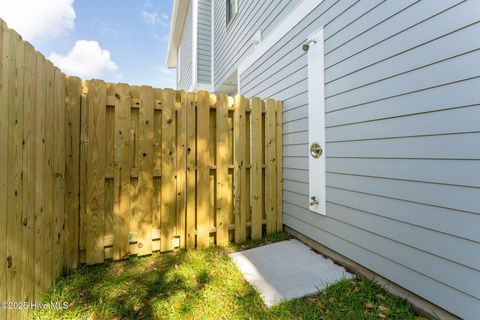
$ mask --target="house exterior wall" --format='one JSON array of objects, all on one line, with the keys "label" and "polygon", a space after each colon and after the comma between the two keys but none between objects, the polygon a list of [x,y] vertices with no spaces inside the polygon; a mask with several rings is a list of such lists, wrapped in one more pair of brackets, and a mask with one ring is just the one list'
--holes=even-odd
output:
[{"label": "house exterior wall", "polygon": [[251,39],[258,30],[262,30],[262,37],[267,36],[276,26],[301,0],[273,0],[269,1],[247,0],[238,0],[238,11],[227,27],[226,22],[226,1],[214,1],[214,10],[215,14],[214,25],[214,87],[217,88],[224,83],[237,68],[239,62],[253,50],[251,43]]},{"label": "house exterior wall", "polygon": [[211,28],[211,0],[198,0],[198,26],[197,31],[198,35],[197,37],[198,41],[197,58],[197,83],[211,84],[211,53],[212,49]]},{"label": "house exterior wall", "polygon": [[[480,0],[333,1],[325,0],[240,75],[240,91],[247,97],[275,98],[284,101],[284,171],[283,199],[285,224],[439,306],[465,319],[477,319],[480,312],[480,39]],[[307,68],[307,55],[301,48],[307,37],[324,26],[327,214],[323,216],[308,210],[308,85]],[[215,83],[219,83],[252,48],[248,41],[259,26],[266,28],[276,20],[285,18],[291,8],[284,0],[265,6],[266,1],[240,1],[240,9],[232,30],[222,33],[225,21],[224,1],[215,1]]]},{"label": "house exterior wall", "polygon": [[180,64],[180,71],[177,75],[177,88],[187,90],[189,89],[193,82],[193,61],[192,57],[193,43],[193,26],[192,5],[193,1],[189,1],[190,3],[188,7],[181,37],[180,41],[180,45],[181,49],[177,58],[177,71]]}]

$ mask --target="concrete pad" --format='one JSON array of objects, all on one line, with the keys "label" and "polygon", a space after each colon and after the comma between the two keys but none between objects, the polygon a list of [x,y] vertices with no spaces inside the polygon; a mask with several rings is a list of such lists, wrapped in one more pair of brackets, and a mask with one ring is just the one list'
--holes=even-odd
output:
[{"label": "concrete pad", "polygon": [[286,300],[290,300],[323,291],[328,285],[335,283],[344,278],[353,278],[352,274],[348,273],[344,268],[335,264],[330,259],[326,259],[321,255],[316,253],[309,247],[297,240],[293,239],[230,254],[229,256],[249,283],[258,289],[267,307],[272,306]]}]

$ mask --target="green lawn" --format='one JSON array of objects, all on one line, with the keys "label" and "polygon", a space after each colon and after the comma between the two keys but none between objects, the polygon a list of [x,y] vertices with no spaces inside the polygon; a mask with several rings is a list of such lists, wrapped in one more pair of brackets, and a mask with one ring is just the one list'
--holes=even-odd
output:
[{"label": "green lawn", "polygon": [[[287,302],[270,309],[265,307],[258,293],[247,283],[227,256],[230,252],[261,244],[257,242],[228,248],[211,248],[193,251],[179,251],[170,253],[158,254],[143,258],[132,258],[126,261],[106,264],[98,266],[85,266],[61,280],[45,296],[44,302],[69,302],[69,309],[58,311],[42,311],[35,314],[33,319],[279,319],[416,319],[413,311],[403,300],[391,296],[378,286],[371,282],[363,280],[345,280],[330,287],[318,295]],[[282,239],[285,235],[279,234],[262,242],[269,242]]]}]

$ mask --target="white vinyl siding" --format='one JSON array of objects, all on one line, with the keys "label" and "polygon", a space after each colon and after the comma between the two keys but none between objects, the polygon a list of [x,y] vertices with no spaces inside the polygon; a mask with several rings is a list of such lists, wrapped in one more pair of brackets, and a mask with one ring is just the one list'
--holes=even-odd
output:
[{"label": "white vinyl siding", "polygon": [[[479,1],[444,0],[366,1],[343,1],[325,0],[258,60],[240,75],[241,93],[247,97],[274,98],[284,101],[284,192],[284,223],[294,229],[455,314],[466,319],[476,319],[480,313],[480,146],[480,18]],[[325,69],[326,143],[328,152],[326,160],[327,217],[308,211],[308,75],[307,56],[301,47],[309,35],[324,26]],[[219,35],[220,48],[215,48],[215,77],[219,82],[248,50],[247,42],[259,21],[272,21],[274,16],[284,11],[288,4],[278,0],[265,9],[262,1],[244,5],[254,18],[236,27],[238,31],[225,40]]]}]

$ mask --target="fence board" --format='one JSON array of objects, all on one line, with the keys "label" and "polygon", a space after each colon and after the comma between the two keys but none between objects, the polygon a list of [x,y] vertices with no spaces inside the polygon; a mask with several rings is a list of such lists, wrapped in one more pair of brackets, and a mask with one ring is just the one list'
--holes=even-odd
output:
[{"label": "fence board", "polygon": [[[8,77],[9,64],[8,53],[8,42],[7,25],[0,19],[0,83],[3,83],[0,87],[0,234],[7,235],[7,201],[9,192],[8,187],[8,180],[7,178],[9,170],[8,165],[8,116],[9,112],[8,95],[9,88]],[[7,263],[0,263],[0,301],[7,301],[7,289],[6,285],[7,279]],[[7,252],[7,241],[0,241],[0,259],[6,262]],[[0,318],[6,319],[6,310],[0,310]]]},{"label": "fence board", "polygon": [[210,167],[209,139],[210,133],[210,107],[209,103],[210,99],[208,93],[204,91],[197,92],[197,149],[197,200],[196,204],[197,212],[197,247],[203,248],[209,245],[209,229],[210,199],[210,187],[209,183]]},{"label": "fence board", "polygon": [[87,124],[88,128],[87,173],[87,185],[86,214],[86,236],[88,240],[86,243],[86,260],[87,264],[103,263],[104,259],[104,190],[105,168],[105,136],[103,130],[105,130],[106,104],[106,86],[104,82],[99,80],[87,81],[88,94],[87,98],[88,116]]},{"label": "fence board", "polygon": [[[79,264],[79,209],[80,179],[79,175],[80,163],[80,114],[81,90],[81,79],[77,77],[68,77],[66,85],[66,99],[65,103],[66,107],[66,144],[65,185],[65,213],[66,217],[65,230],[65,250],[64,265],[67,270],[73,269],[77,269]],[[37,73],[39,70],[37,63]]]},{"label": "fence board", "polygon": [[189,116],[186,119],[187,141],[186,168],[187,166],[187,198],[186,202],[187,206],[186,219],[186,248],[191,249],[195,247],[196,233],[196,100],[195,93],[187,93],[186,102],[186,111]]},{"label": "fence board", "polygon": [[64,187],[65,181],[65,98],[65,75],[57,68],[55,68],[55,99],[54,144],[54,177],[55,189],[53,193],[54,197],[54,256],[54,279],[61,276],[63,269],[64,239],[65,202],[65,191]]},{"label": "fence board", "polygon": [[43,271],[45,267],[45,248],[44,244],[45,240],[45,221],[44,216],[49,213],[44,212],[45,198],[44,181],[45,175],[44,171],[45,163],[45,127],[46,115],[45,110],[46,106],[45,93],[45,59],[42,55],[37,53],[36,56],[36,71],[35,124],[34,142],[35,148],[35,221],[34,241],[35,245],[34,264],[35,271],[34,290],[34,300],[39,303],[43,292]]},{"label": "fence board", "polygon": [[277,153],[275,140],[276,130],[276,114],[275,112],[276,108],[274,100],[270,99],[266,101],[265,136],[266,163],[265,180],[265,192],[266,196],[265,201],[265,208],[267,227],[267,234],[271,233],[276,231],[276,214],[275,210],[277,205],[276,200],[276,151]]},{"label": "fence board", "polygon": [[246,222],[249,200],[247,185],[246,168],[247,158],[246,143],[245,139],[247,131],[246,130],[246,107],[248,106],[248,102],[243,96],[236,96],[235,99],[234,124],[235,140],[234,147],[235,148],[234,155],[235,176],[234,179],[234,204],[235,226],[235,242],[238,243],[245,241],[246,237]]},{"label": "fence board", "polygon": [[139,123],[139,190],[140,214],[137,243],[137,255],[142,256],[147,255],[152,253],[152,215],[153,193],[153,162],[154,158],[153,145],[153,132],[154,110],[154,91],[152,87],[143,86],[140,90]]},{"label": "fence board", "polygon": [[252,115],[252,139],[254,142],[252,146],[252,192],[253,196],[252,201],[252,218],[251,235],[253,240],[260,238],[262,235],[262,221],[264,201],[263,196],[263,165],[262,152],[264,148],[260,142],[262,141],[262,101],[258,98],[253,98],[251,101]]},{"label": "fence board", "polygon": [[283,231],[283,105],[281,101],[276,101],[276,162],[276,231]]},{"label": "fence board", "polygon": [[161,223],[161,252],[173,250],[173,239],[175,224],[175,204],[176,200],[175,193],[175,171],[176,145],[175,136],[176,132],[175,125],[176,121],[175,116],[175,95],[173,90],[169,89],[163,90],[162,109],[162,170],[161,174],[162,194]]},{"label": "fence board", "polygon": [[228,190],[228,152],[229,154],[228,143],[229,134],[228,127],[228,103],[227,96],[219,93],[216,106],[216,181],[217,185],[216,192],[216,219],[216,235],[217,245],[226,246],[229,240],[228,235],[229,218],[228,213],[228,197],[229,199]]},{"label": "fence board", "polygon": [[[53,265],[54,214],[53,216],[54,208],[53,204],[54,182],[54,129],[52,125],[47,125],[45,135],[46,139],[45,144],[45,180],[44,189],[46,194],[45,211],[47,215],[45,218],[46,222],[45,239],[45,286],[44,291],[52,285],[54,280]],[[47,60],[45,74],[46,72],[46,115],[51,116],[55,114],[55,70],[53,64]]]},{"label": "fence board", "polygon": [[176,167],[176,191],[177,199],[176,208],[177,224],[178,226],[176,234],[179,238],[179,245],[181,248],[185,247],[186,211],[186,144],[186,93],[183,91],[180,92],[180,100],[177,104],[177,149],[176,160],[177,158]]},{"label": "fence board", "polygon": [[[35,114],[36,110],[35,106],[36,72],[36,58],[35,51],[32,45],[28,43],[24,43],[24,92],[23,90],[24,118],[23,143],[23,170],[22,174],[23,190],[22,227],[22,263],[19,276],[26,280],[21,282],[21,301],[32,301],[34,293],[34,258],[35,254],[34,239],[35,182],[35,145],[34,141],[35,127]],[[22,317],[27,314],[22,313]]]},{"label": "fence board", "polygon": [[114,160],[115,166],[114,183],[113,230],[113,238],[112,259],[117,260],[127,258],[130,250],[129,241],[129,234],[130,226],[129,222],[130,204],[130,172],[131,168],[130,159],[130,123],[131,101],[131,95],[129,86],[125,84],[117,84],[113,86],[115,106],[114,111],[114,142],[112,143],[114,148]]}]

